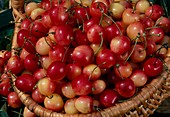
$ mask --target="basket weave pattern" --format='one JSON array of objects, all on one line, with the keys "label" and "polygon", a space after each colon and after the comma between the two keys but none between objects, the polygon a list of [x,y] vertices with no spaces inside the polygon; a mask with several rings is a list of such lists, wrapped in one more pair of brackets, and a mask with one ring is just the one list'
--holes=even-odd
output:
[{"label": "basket weave pattern", "polygon": [[[168,68],[168,70],[164,70],[161,74],[161,75],[154,79],[148,84],[143,88],[141,90],[138,94],[129,100],[126,101],[121,103],[117,103],[115,106],[96,112],[95,112],[88,114],[76,114],[72,115],[61,113],[54,112],[43,107],[34,101],[31,97],[31,96],[20,91],[14,86],[14,90],[18,93],[19,97],[23,103],[26,107],[33,112],[38,116],[45,117],[115,117],[119,116],[140,117],[138,116],[146,117],[154,113],[154,112],[165,99],[170,96],[170,72],[169,74],[170,68],[170,57],[170,49],[168,49],[168,54],[166,60],[165,58],[166,63],[165,63]],[[21,4],[23,0],[11,0],[11,5],[13,9],[13,12],[15,20],[17,22],[24,18],[24,15],[20,12],[23,8],[23,4]],[[20,29],[20,23],[16,23],[15,27],[12,45],[12,49],[13,53],[16,51],[13,48],[15,48],[18,46],[16,42],[16,40],[17,34]],[[18,3],[16,1],[20,2],[20,4],[16,4]]]}]

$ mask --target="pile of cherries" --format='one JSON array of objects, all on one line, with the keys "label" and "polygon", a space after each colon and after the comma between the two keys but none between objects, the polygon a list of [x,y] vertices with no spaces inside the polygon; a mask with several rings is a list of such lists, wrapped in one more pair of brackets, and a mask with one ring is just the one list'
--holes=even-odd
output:
[{"label": "pile of cherries", "polygon": [[[17,39],[16,41],[18,46],[12,49],[16,51],[14,55],[7,51],[1,52],[0,65],[1,78],[0,89],[0,94],[7,97],[9,105],[14,108],[19,108],[22,104],[14,91],[8,88],[15,86],[21,91],[30,95],[32,99],[46,108],[58,112],[73,114],[82,113],[86,114],[113,106],[123,100],[126,100],[138,94],[141,88],[150,82],[154,78],[161,74],[164,69],[164,59],[166,58],[167,50],[169,47],[170,20],[164,16],[164,9],[159,5],[152,4],[147,0],[140,0],[133,4],[129,0],[116,2],[113,0],[43,0],[39,3],[31,2],[25,4],[25,18],[21,22],[20,29],[17,35]],[[24,112],[25,117],[27,117],[31,112],[26,108]],[[11,80],[11,77],[15,77],[15,80]],[[32,116],[36,116],[33,112]]]}]

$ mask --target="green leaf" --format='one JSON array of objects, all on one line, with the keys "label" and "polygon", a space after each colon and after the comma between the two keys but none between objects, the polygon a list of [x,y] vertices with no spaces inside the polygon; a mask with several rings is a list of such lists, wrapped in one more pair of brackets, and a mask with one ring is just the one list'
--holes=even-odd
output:
[{"label": "green leaf", "polygon": [[0,117],[8,117],[8,116],[7,112],[3,111],[0,111]]}]

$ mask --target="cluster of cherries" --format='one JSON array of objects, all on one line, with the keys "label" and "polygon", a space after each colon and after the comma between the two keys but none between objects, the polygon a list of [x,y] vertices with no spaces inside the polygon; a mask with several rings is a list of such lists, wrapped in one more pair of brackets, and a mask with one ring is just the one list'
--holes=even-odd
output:
[{"label": "cluster of cherries", "polygon": [[[11,48],[17,52],[11,56],[11,52],[5,52],[0,59],[1,80],[5,80],[7,89],[0,89],[0,93],[6,97],[10,92],[16,93],[10,90],[4,94],[2,90],[10,89],[11,77],[15,76],[15,80],[12,81],[12,85],[14,85],[21,91],[29,94],[38,103],[42,105],[46,108],[58,112],[63,112],[68,114],[89,113],[113,106],[121,100],[132,98],[137,92],[154,78],[161,74],[164,68],[163,64],[167,53],[168,44],[170,39],[167,34],[170,32],[170,20],[164,16],[164,10],[161,6],[152,4],[147,0],[140,0],[133,4],[129,1],[121,1],[117,2],[110,0],[43,0],[39,3],[31,2],[26,4],[25,9],[25,19],[22,19],[19,32],[17,34],[17,47]],[[10,106],[14,105],[14,102],[9,102]],[[28,108],[25,112],[25,117],[27,114]],[[2,62],[6,60],[6,63]],[[19,101],[18,105],[21,105]]]}]

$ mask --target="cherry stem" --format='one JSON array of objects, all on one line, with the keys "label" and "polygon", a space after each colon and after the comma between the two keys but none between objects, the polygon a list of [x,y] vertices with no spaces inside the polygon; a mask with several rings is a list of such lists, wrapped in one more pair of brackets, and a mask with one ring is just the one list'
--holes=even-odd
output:
[{"label": "cherry stem", "polygon": [[95,55],[99,52],[102,47],[104,39],[103,38],[102,33],[99,33],[99,34],[101,38],[101,42],[97,50],[95,51],[94,55]]},{"label": "cherry stem", "polygon": [[45,41],[48,45],[50,48],[54,50],[54,49],[48,42],[46,37],[44,37]]},{"label": "cherry stem", "polygon": [[163,17],[162,15],[156,22],[154,26],[156,26],[162,21]]},{"label": "cherry stem", "polygon": [[121,74],[119,69],[120,65],[121,64],[116,64],[116,68],[119,74],[121,79],[123,80],[124,79]]},{"label": "cherry stem", "polygon": [[135,39],[135,41],[134,46],[131,52],[125,61],[125,63],[128,61],[134,51],[138,41],[139,38],[140,40],[140,35],[139,33]]},{"label": "cherry stem", "polygon": [[53,97],[53,95],[49,96],[46,96],[50,99],[54,98]]},{"label": "cherry stem", "polygon": [[145,30],[149,30],[155,28],[162,28],[162,26],[155,26],[151,27],[145,28]]},{"label": "cherry stem", "polygon": [[153,3],[151,1],[150,3],[152,6],[152,11],[150,15],[148,17],[150,18],[153,13],[153,9],[154,11],[153,7]]},{"label": "cherry stem", "polygon": [[107,17],[115,24],[119,31],[121,36],[123,35],[123,34],[116,22],[109,16],[105,13],[102,13]]},{"label": "cherry stem", "polygon": [[106,62],[101,63],[103,64],[96,65],[94,69],[92,71],[89,77],[89,81],[91,78],[93,73],[97,68],[98,67],[102,65],[106,64]]}]

